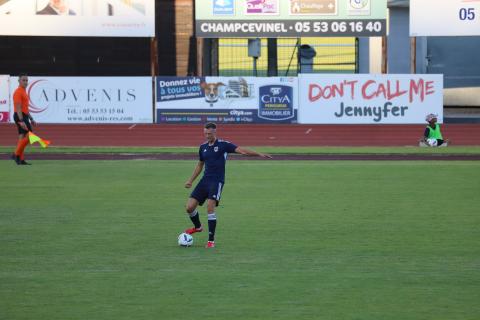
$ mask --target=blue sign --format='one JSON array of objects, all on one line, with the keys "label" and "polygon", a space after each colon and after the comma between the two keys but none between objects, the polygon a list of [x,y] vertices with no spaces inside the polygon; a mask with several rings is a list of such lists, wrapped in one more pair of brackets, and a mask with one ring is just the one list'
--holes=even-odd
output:
[{"label": "blue sign", "polygon": [[295,118],[295,113],[293,107],[293,87],[282,85],[267,85],[259,88],[259,102],[258,117],[267,120],[276,121],[280,121]]},{"label": "blue sign", "polygon": [[200,84],[205,81],[205,77],[156,77],[157,91],[157,102],[163,102],[179,100],[199,98],[203,97],[204,93],[202,89]]},{"label": "blue sign", "polygon": [[214,0],[213,3],[213,14],[216,15],[234,15],[234,1],[236,0]]}]

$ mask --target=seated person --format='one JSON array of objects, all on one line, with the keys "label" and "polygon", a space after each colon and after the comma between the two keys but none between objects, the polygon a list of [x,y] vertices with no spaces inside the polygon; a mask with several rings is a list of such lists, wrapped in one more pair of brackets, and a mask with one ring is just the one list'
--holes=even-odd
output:
[{"label": "seated person", "polygon": [[426,120],[428,124],[424,132],[424,136],[420,141],[420,146],[429,146],[433,147],[438,146],[448,146],[448,140],[444,140],[440,129],[440,125],[437,122],[437,115],[431,113],[426,116]]}]

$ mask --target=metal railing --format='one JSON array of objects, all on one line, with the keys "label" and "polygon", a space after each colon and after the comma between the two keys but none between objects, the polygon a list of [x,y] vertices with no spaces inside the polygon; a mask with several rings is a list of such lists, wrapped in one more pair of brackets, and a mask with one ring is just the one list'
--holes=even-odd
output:
[{"label": "metal railing", "polygon": [[[281,38],[277,40],[277,52],[278,76],[295,76],[299,73],[300,67],[298,59],[298,47],[303,44],[307,44],[314,48],[316,52],[316,56],[313,60],[313,73],[358,73],[358,43],[357,38]],[[253,62],[253,58],[248,56],[248,39],[219,39],[219,54],[218,63],[220,76],[254,76]],[[267,65],[268,61],[267,46],[267,39],[261,39],[261,55],[257,61],[257,72],[258,76],[267,76]]]}]

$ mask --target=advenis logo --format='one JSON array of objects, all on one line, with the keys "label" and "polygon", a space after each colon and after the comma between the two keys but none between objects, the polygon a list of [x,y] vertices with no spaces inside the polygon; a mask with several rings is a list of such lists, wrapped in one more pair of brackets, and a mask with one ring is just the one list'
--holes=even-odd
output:
[{"label": "advenis logo", "polygon": [[0,123],[5,122],[9,122],[9,112],[0,112]]},{"label": "advenis logo", "polygon": [[44,106],[39,106],[35,103],[41,102],[37,98],[37,93],[45,89],[42,89],[42,85],[44,87],[48,86],[48,81],[46,80],[36,80],[28,85],[27,90],[28,95],[30,99],[29,104],[29,111],[32,113],[39,113],[43,112],[48,109],[49,104],[48,103],[43,105]]},{"label": "advenis logo", "polygon": [[114,86],[106,88],[102,87],[86,87],[65,82],[60,85],[47,79],[39,79],[32,82],[27,88],[27,92],[30,98],[29,110],[33,113],[41,113],[52,107],[66,107],[96,105],[102,103],[108,104],[113,102],[134,103],[137,98],[137,94],[134,88],[119,88]]}]

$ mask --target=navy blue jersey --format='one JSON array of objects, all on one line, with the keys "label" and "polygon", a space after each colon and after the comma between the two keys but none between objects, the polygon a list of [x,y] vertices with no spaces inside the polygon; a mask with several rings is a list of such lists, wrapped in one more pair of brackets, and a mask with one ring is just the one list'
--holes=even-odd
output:
[{"label": "navy blue jersey", "polygon": [[214,178],[220,181],[224,181],[225,177],[225,166],[228,153],[234,153],[237,147],[236,145],[224,140],[217,139],[212,146],[207,142],[201,145],[199,149],[199,160],[205,163],[204,176],[206,178]]}]

